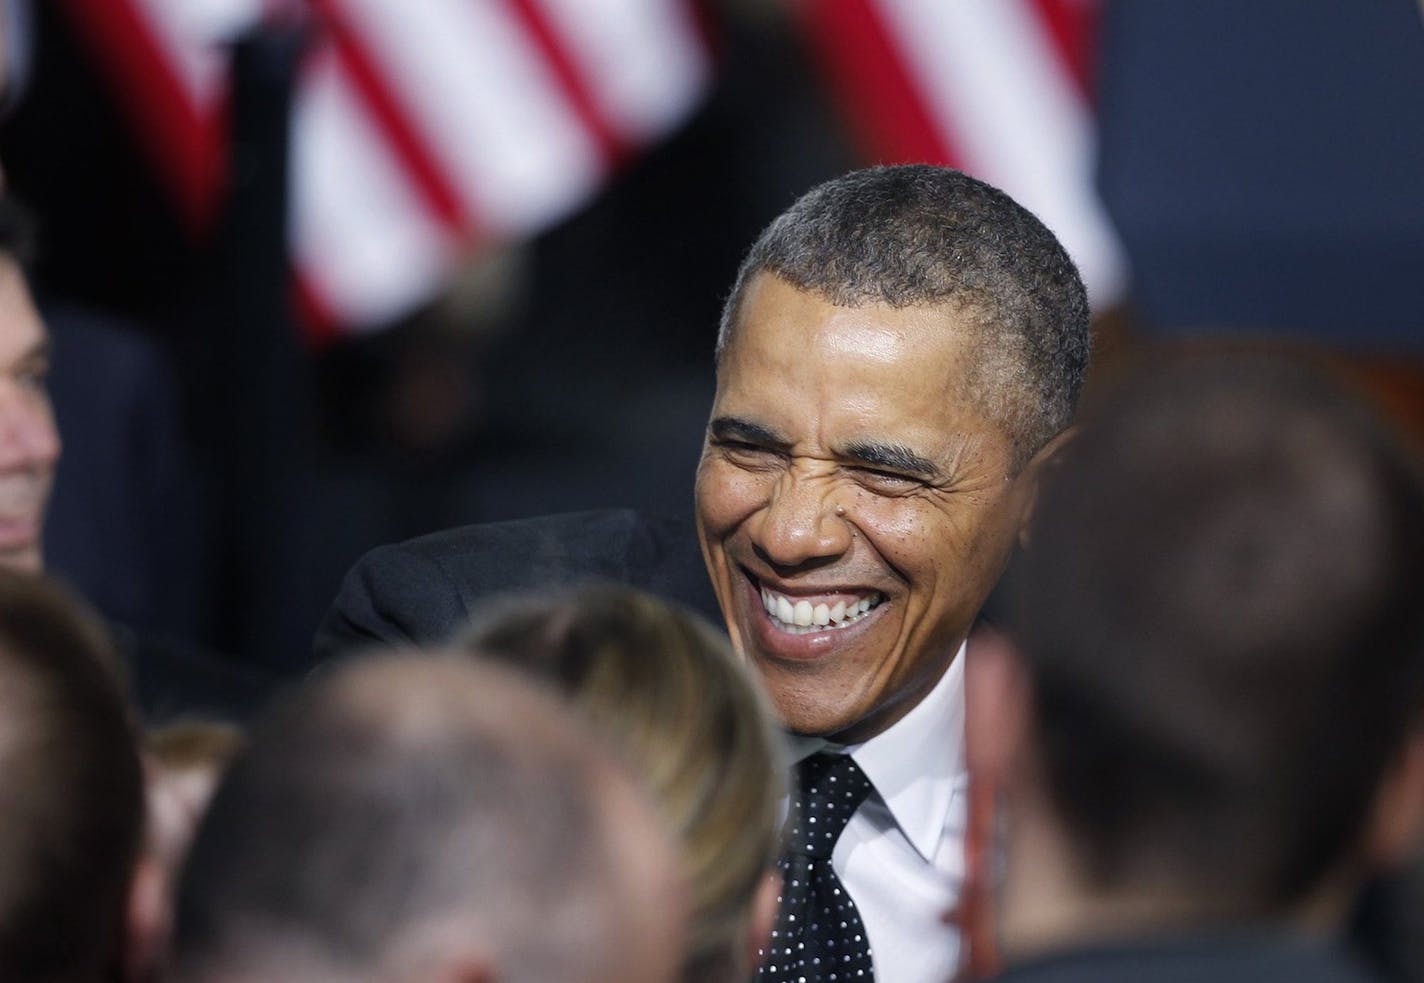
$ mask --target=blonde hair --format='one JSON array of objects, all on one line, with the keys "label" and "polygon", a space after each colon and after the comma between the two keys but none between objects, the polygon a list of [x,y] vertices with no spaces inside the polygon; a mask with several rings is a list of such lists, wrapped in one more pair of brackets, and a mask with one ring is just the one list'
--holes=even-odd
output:
[{"label": "blonde hair", "polygon": [[748,978],[755,970],[746,941],[752,900],[779,853],[779,802],[784,793],[784,756],[769,702],[722,635],[693,613],[631,588],[597,587],[545,599],[504,599],[482,610],[459,641],[469,652],[513,664],[553,682],[644,781],[658,810],[682,845],[694,903],[684,980],[702,983]]}]

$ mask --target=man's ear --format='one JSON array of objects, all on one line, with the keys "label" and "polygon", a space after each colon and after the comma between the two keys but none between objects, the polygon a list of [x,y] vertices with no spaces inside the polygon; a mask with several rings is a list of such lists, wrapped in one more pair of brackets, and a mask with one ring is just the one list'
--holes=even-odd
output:
[{"label": "man's ear", "polygon": [[1005,786],[1024,751],[1030,727],[1031,686],[1018,654],[1008,637],[993,629],[981,628],[971,638],[965,654],[966,766],[972,780],[997,790]]},{"label": "man's ear", "polygon": [[1424,726],[1412,731],[1396,759],[1386,772],[1376,796],[1365,834],[1364,857],[1372,872],[1387,873],[1415,861],[1424,847]]},{"label": "man's ear", "polygon": [[1075,439],[1078,432],[1078,425],[1070,425],[1041,448],[1022,469],[1018,478],[1023,499],[1019,520],[1018,540],[1021,548],[1028,548],[1031,524],[1041,484],[1047,472],[1051,472],[1063,450]]}]

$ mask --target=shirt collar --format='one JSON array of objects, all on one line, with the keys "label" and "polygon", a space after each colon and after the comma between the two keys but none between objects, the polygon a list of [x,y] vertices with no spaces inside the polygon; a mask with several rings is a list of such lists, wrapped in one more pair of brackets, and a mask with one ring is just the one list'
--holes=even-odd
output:
[{"label": "shirt collar", "polygon": [[818,736],[790,735],[791,760],[798,761],[820,750],[843,750],[851,754],[872,783],[907,839],[927,862],[932,862],[941,838],[953,795],[964,768],[964,668],[966,645],[962,645],[941,678],[916,707],[882,733],[861,744],[843,748]]}]

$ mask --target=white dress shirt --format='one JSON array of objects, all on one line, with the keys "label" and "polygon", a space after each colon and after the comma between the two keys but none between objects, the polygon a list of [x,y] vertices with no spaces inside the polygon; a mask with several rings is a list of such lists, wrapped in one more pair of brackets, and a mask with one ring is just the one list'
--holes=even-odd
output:
[{"label": "white dress shirt", "polygon": [[[832,866],[856,904],[869,938],[876,980],[880,983],[945,983],[958,970],[959,932],[942,918],[955,905],[964,878],[968,783],[964,760],[964,649],[963,645],[942,678],[917,706],[884,732],[864,743],[846,748],[876,789],[849,821],[832,854]],[[818,738],[794,737],[791,751],[796,760],[836,745]]]}]

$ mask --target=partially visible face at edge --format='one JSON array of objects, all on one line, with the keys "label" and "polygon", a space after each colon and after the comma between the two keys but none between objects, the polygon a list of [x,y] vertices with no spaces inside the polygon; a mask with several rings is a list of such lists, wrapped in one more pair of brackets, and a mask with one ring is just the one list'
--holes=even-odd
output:
[{"label": "partially visible face at edge", "polygon": [[49,360],[47,336],[19,266],[11,258],[0,258],[0,564],[34,572],[42,568],[41,533],[60,444],[46,388]]},{"label": "partially visible face at edge", "polygon": [[919,702],[947,668],[1007,561],[1027,510],[1035,463],[1016,473],[1012,442],[977,410],[968,394],[972,329],[944,307],[840,307],[763,272],[747,286],[736,327],[719,364],[717,388],[696,482],[697,523],[705,560],[735,647],[758,668],[786,725],[796,732],[860,741],[881,732]]}]

